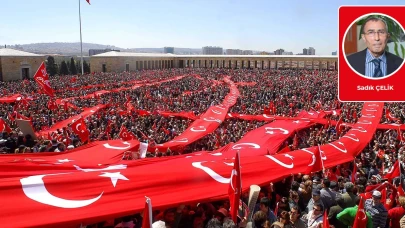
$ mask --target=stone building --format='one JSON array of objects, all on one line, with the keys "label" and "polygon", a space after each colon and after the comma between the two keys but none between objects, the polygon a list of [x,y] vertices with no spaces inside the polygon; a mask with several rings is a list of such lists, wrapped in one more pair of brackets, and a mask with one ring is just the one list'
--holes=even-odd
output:
[{"label": "stone building", "polygon": [[271,69],[291,68],[298,69],[337,69],[337,56],[296,55],[185,55],[163,54],[141,53],[111,52],[90,56],[91,72],[118,72],[151,69],[180,68],[218,68]]},{"label": "stone building", "polygon": [[45,56],[7,48],[2,48],[4,49],[0,49],[0,81],[5,81],[20,80],[28,78],[33,78],[34,75],[42,62],[45,61]]}]

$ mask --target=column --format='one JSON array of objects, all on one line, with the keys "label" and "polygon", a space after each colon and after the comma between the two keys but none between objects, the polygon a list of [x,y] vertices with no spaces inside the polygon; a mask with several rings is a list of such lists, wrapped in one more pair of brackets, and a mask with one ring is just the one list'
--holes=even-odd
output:
[{"label": "column", "polygon": [[328,70],[329,70],[330,64],[330,62],[328,60],[326,63],[327,67],[326,65],[327,69]]},{"label": "column", "polygon": [[312,70],[314,70],[314,61],[312,61]]}]

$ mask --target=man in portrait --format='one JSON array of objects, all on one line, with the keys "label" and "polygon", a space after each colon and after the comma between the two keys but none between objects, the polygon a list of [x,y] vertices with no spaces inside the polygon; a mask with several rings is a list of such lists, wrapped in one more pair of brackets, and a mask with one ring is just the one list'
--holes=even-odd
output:
[{"label": "man in portrait", "polygon": [[382,18],[374,17],[369,17],[364,23],[361,32],[361,36],[367,47],[367,48],[359,52],[347,56],[348,63],[352,66],[352,68],[360,74],[369,78],[382,78],[393,73],[399,68],[403,61],[403,59],[385,50],[390,36],[387,24]]}]

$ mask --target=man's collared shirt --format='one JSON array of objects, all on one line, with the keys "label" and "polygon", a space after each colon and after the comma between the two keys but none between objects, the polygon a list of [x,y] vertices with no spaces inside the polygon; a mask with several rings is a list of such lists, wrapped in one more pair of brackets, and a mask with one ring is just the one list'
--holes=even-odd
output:
[{"label": "man's collared shirt", "polygon": [[366,52],[365,71],[365,76],[372,78],[374,78],[373,77],[375,70],[375,64],[371,61],[375,59],[381,59],[380,66],[382,72],[382,76],[386,76],[387,74],[387,64],[385,52],[380,56],[377,58],[374,57],[369,50],[368,48]]}]

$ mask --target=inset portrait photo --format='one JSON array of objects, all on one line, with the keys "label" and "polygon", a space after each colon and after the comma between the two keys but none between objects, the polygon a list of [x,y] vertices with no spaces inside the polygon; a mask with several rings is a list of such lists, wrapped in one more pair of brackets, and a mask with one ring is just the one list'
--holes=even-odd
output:
[{"label": "inset portrait photo", "polygon": [[396,20],[392,17],[385,14],[374,13],[364,15],[356,19],[346,30],[342,44],[342,51],[346,62],[353,71],[362,77],[373,80],[378,80],[387,78],[395,74],[402,66],[404,62],[405,48],[405,34],[403,26]]}]

